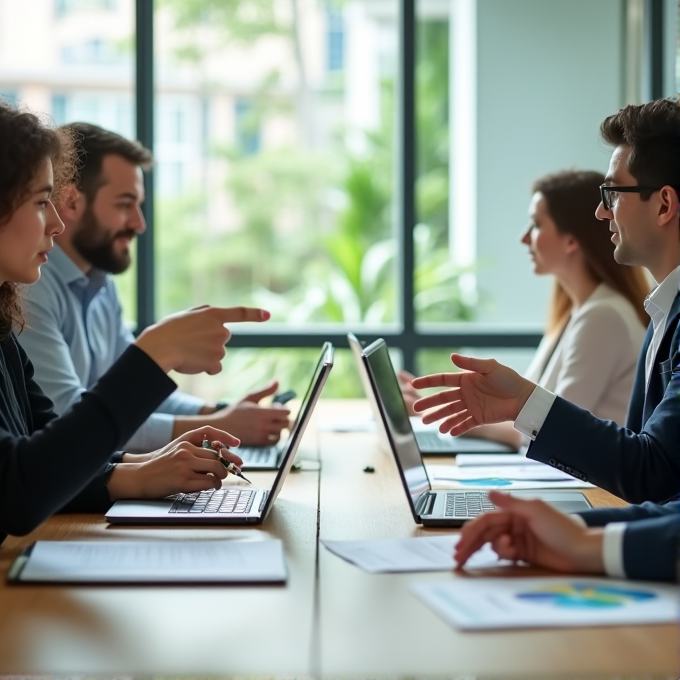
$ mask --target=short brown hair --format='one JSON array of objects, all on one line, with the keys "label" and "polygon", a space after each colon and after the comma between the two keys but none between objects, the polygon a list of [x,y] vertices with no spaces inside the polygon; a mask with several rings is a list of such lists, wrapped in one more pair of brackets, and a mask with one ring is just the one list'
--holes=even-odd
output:
[{"label": "short brown hair", "polygon": [[[659,187],[668,185],[680,192],[680,102],[675,98],[662,99],[639,105],[628,105],[613,115],[606,118],[600,126],[600,133],[605,142],[615,146],[623,145],[629,148],[628,170],[640,185]],[[642,192],[641,196],[642,200],[648,200],[652,192]]]},{"label": "short brown hair", "polygon": [[[59,191],[73,179],[75,170],[74,150],[70,135],[56,130],[41,121],[39,117],[25,109],[16,107],[0,100],[0,206],[0,229],[9,222],[13,214],[29,198],[31,185],[41,164],[47,159],[52,160],[54,175],[54,185],[53,198],[58,198]],[[0,287],[0,339],[7,338],[14,328],[23,329],[24,322],[18,298],[16,282],[6,281]]]},{"label": "short brown hair", "polygon": [[[578,243],[590,274],[599,284],[603,282],[626,298],[633,306],[643,325],[647,325],[649,319],[644,310],[643,302],[650,288],[642,268],[619,265],[614,258],[614,245],[611,241],[609,229],[594,215],[600,200],[599,186],[604,182],[604,174],[594,171],[567,170],[543,176],[534,182],[531,191],[541,193],[545,200],[548,212],[559,233],[571,235]],[[561,328],[571,311],[571,299],[556,280],[546,329],[551,333]]]},{"label": "short brown hair", "polygon": [[138,142],[129,140],[116,133],[104,129],[99,126],[82,122],[75,122],[63,126],[59,129],[68,132],[76,142],[79,159],[77,187],[91,201],[95,197],[98,190],[102,185],[101,171],[104,157],[110,155],[117,155],[145,170],[150,168],[153,160],[151,152]]}]

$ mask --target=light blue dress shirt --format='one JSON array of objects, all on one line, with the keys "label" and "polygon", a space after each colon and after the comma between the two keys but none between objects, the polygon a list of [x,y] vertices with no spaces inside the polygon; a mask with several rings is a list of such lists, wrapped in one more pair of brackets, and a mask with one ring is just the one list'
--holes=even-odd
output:
[{"label": "light blue dress shirt", "polygon": [[[55,246],[38,282],[22,290],[22,298],[27,324],[18,339],[34,365],[36,381],[53,402],[57,413],[62,413],[78,400],[83,392],[92,387],[135,339],[123,323],[121,306],[112,277],[99,270],[93,269],[85,275],[59,247]],[[162,447],[171,440],[174,415],[196,415],[205,402],[195,397],[175,391],[132,437],[125,447],[130,451],[149,451]],[[144,389],[144,386],[131,381],[130,390]]]}]

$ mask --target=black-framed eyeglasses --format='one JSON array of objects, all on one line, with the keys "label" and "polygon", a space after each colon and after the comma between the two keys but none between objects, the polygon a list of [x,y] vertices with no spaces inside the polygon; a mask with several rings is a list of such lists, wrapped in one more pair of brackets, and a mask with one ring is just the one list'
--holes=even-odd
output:
[{"label": "black-framed eyeglasses", "polygon": [[602,203],[606,210],[612,210],[618,200],[618,193],[634,193],[653,192],[661,190],[664,187],[638,186],[612,186],[603,184],[599,186],[600,190]]}]

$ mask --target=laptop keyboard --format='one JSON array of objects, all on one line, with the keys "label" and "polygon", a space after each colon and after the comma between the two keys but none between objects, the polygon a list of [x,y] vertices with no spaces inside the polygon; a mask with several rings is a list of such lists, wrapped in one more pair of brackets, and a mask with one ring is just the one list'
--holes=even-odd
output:
[{"label": "laptop keyboard", "polygon": [[488,495],[484,492],[452,492],[446,494],[445,516],[460,518],[475,517],[483,512],[495,509],[494,504],[488,499]]},{"label": "laptop keyboard", "polygon": [[263,464],[267,462],[273,457],[275,458],[279,453],[279,447],[275,445],[267,447],[247,447],[236,449],[233,451],[243,460],[244,464],[251,465]]},{"label": "laptop keyboard", "polygon": [[449,440],[442,438],[438,433],[425,431],[416,433],[416,440],[420,449],[429,452],[447,452],[452,453],[454,448]]},{"label": "laptop keyboard", "polygon": [[246,514],[250,511],[256,494],[253,489],[245,489],[223,488],[185,494],[177,494],[169,513],[201,513],[208,514],[223,513]]}]

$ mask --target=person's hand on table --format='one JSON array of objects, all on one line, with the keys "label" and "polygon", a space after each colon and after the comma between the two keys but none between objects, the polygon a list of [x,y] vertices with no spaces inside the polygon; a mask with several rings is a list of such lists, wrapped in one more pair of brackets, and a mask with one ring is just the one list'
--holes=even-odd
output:
[{"label": "person's hand on table", "polygon": [[274,444],[279,440],[283,429],[290,429],[291,424],[289,418],[291,411],[280,404],[276,403],[266,406],[260,404],[261,400],[276,393],[279,386],[278,382],[274,381],[269,385],[261,390],[248,394],[237,402],[222,410],[217,411],[206,418],[206,421],[216,427],[225,429],[241,439],[242,443],[248,445],[262,446]]},{"label": "person's hand on table", "polygon": [[453,353],[451,357],[452,363],[462,370],[455,373],[441,373],[415,378],[411,384],[416,389],[439,387],[451,388],[417,400],[413,406],[416,414],[432,409],[421,418],[425,424],[442,421],[439,427],[440,432],[458,436],[479,425],[515,420],[536,386],[511,369],[492,359],[477,359]]},{"label": "person's hand on table", "polygon": [[462,527],[460,539],[454,550],[454,558],[458,568],[462,568],[474,553],[489,543],[500,559],[526,562],[531,565],[562,572],[597,574],[604,573],[602,550],[603,534],[602,529],[589,529],[565,514],[560,512],[543,501],[536,499],[526,500],[496,491],[489,491],[489,498],[497,506],[496,510],[483,513]]},{"label": "person's hand on table", "polygon": [[[202,443],[204,436],[214,443],[219,442],[227,447],[240,445],[239,439],[226,432],[209,426],[205,426],[182,435],[157,451],[139,456],[125,454],[122,463],[116,466],[107,484],[107,489],[112,500],[127,498],[145,499],[160,498],[176,493],[183,492],[187,493],[211,489],[218,489],[228,473],[215,451],[203,448]],[[221,447],[221,455],[227,461],[241,467],[243,462],[239,456]]]}]

